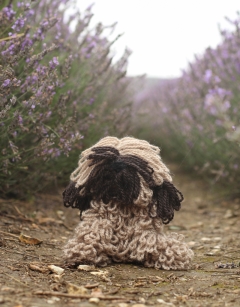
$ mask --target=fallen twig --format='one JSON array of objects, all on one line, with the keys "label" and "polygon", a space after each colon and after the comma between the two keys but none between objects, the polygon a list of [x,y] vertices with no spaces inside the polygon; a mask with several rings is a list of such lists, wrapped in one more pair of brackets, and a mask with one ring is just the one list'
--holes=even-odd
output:
[{"label": "fallen twig", "polygon": [[[63,293],[59,292],[43,291],[35,291],[37,292],[33,292],[33,294],[38,295],[56,296],[59,297],[76,298],[84,298],[89,299],[95,296],[89,295],[78,295]],[[106,296],[102,295],[104,296],[98,296],[99,299],[104,300],[130,300],[133,298],[129,298],[117,296]]]},{"label": "fallen twig", "polygon": [[33,223],[35,221],[33,219],[27,218],[21,216],[17,216],[6,214],[1,213],[1,215],[5,216],[6,217],[11,218],[15,220],[20,220],[18,219],[25,221]]},{"label": "fallen twig", "polygon": [[88,284],[84,286],[86,289],[91,289],[95,288],[99,286],[99,283],[95,283],[97,284]]},{"label": "fallen twig", "polygon": [[2,249],[8,252],[20,254],[24,256],[29,256],[34,258],[38,258],[39,260],[39,256],[33,255],[27,253],[23,253],[12,249],[12,250],[7,249],[3,247],[0,247],[0,249]]},{"label": "fallen twig", "polygon": [[24,214],[20,211],[16,205],[14,207],[16,211],[21,217],[26,218]]},{"label": "fallen twig", "polygon": [[8,274],[2,271],[0,271],[1,273],[9,277],[15,281],[21,284],[22,285],[27,286],[25,287],[31,288],[29,285],[23,282],[22,282],[11,275]]},{"label": "fallen twig", "polygon": [[25,35],[23,34],[25,33],[20,33],[22,34],[18,34],[13,36],[2,38],[1,37],[0,42],[6,41],[14,39],[19,38]]},{"label": "fallen twig", "polygon": [[0,233],[4,234],[17,238],[19,238],[19,235],[11,234],[13,233],[5,232],[0,230]]},{"label": "fallen twig", "polygon": [[105,295],[109,295],[116,294],[118,291],[119,293],[120,287],[113,289],[105,294]]},{"label": "fallen twig", "polygon": [[234,273],[234,269],[228,270],[230,269],[221,269],[217,270],[211,270],[205,271],[203,272],[212,273],[219,273],[222,274],[220,273],[229,274],[233,274]]}]

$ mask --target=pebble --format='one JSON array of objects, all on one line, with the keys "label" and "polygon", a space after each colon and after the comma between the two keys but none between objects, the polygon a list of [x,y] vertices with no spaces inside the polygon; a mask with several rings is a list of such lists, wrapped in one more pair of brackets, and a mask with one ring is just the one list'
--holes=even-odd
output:
[{"label": "pebble", "polygon": [[91,265],[79,265],[78,268],[78,270],[87,271],[91,271],[96,270],[95,266]]},{"label": "pebble", "polygon": [[211,238],[203,237],[202,236],[201,241],[206,242],[212,241],[211,240]]},{"label": "pebble", "polygon": [[225,218],[227,219],[230,218],[234,217],[234,215],[232,211],[233,210],[228,209],[225,214],[224,217]]},{"label": "pebble", "polygon": [[192,241],[188,242],[188,245],[191,246],[195,246],[196,244],[196,242]]},{"label": "pebble", "polygon": [[56,297],[52,297],[52,298],[47,300],[48,305],[49,304],[53,304],[61,300],[59,299],[61,298]]},{"label": "pebble", "polygon": [[53,265],[49,265],[48,268],[54,273],[59,275],[63,274],[64,271],[65,270],[57,266]]},{"label": "pebble", "polygon": [[98,304],[100,301],[100,299],[96,297],[93,297],[89,299],[90,304],[91,303]]}]

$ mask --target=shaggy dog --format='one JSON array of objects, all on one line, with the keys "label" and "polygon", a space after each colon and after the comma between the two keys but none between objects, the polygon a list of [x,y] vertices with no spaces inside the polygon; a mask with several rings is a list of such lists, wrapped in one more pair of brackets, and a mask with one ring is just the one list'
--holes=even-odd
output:
[{"label": "shaggy dog", "polygon": [[82,152],[77,169],[70,175],[71,182],[63,193],[64,205],[68,207],[78,208],[81,212],[81,220],[75,231],[73,238],[69,240],[64,248],[65,261],[70,264],[86,263],[101,266],[105,266],[113,262],[138,262],[147,267],[163,268],[167,270],[172,269],[187,269],[193,256],[192,250],[182,241],[183,237],[177,234],[164,234],[162,225],[168,223],[174,218],[174,210],[179,210],[183,199],[182,194],[174,186],[168,169],[159,156],[160,149],[143,140],[139,140],[131,137],[125,137],[121,139],[114,137],[105,137],[94,146]]}]

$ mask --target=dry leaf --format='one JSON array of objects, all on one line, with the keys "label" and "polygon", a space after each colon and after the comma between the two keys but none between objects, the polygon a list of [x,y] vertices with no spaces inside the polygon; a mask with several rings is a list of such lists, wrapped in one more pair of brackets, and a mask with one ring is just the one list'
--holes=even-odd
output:
[{"label": "dry leaf", "polygon": [[177,295],[176,297],[177,301],[181,302],[186,303],[188,299],[188,296],[186,295]]},{"label": "dry leaf", "polygon": [[44,241],[40,240],[37,240],[39,239],[35,238],[25,235],[21,233],[19,237],[19,240],[24,243],[26,244],[37,245],[42,243]]},{"label": "dry leaf", "polygon": [[88,294],[88,290],[84,287],[82,286],[78,286],[74,284],[68,283],[67,286],[67,292],[70,294],[79,295],[83,295]]},{"label": "dry leaf", "polygon": [[59,275],[63,274],[64,271],[65,270],[57,266],[53,265],[49,265],[48,268],[54,273]]}]

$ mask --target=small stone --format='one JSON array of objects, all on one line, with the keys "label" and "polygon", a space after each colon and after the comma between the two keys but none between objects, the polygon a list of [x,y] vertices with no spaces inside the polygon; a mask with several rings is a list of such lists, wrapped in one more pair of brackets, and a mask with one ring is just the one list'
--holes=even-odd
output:
[{"label": "small stone", "polygon": [[53,265],[49,265],[48,268],[54,273],[59,275],[63,274],[64,271],[65,270],[57,266]]},{"label": "small stone", "polygon": [[196,242],[192,241],[191,241],[189,242],[188,243],[188,244],[190,247],[195,246]]},{"label": "small stone", "polygon": [[94,265],[79,265],[78,268],[78,270],[87,271],[95,271],[96,269]]},{"label": "small stone", "polygon": [[213,256],[219,253],[219,249],[212,249],[212,250],[204,254],[207,256]]},{"label": "small stone", "polygon": [[47,300],[48,305],[49,304],[53,304],[61,300],[60,299],[59,297],[52,297],[52,298]]},{"label": "small stone", "polygon": [[100,299],[96,297],[93,297],[89,299],[90,304],[91,303],[98,304],[100,301]]},{"label": "small stone", "polygon": [[211,240],[212,239],[207,237],[203,237],[202,236],[201,241],[206,242],[210,242]]},{"label": "small stone", "polygon": [[225,218],[227,219],[230,218],[234,217],[234,215],[231,209],[228,209],[225,214],[224,217]]}]

